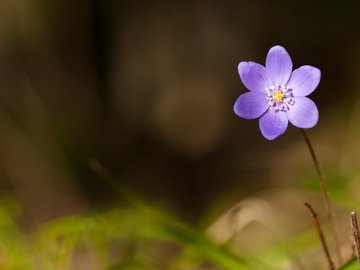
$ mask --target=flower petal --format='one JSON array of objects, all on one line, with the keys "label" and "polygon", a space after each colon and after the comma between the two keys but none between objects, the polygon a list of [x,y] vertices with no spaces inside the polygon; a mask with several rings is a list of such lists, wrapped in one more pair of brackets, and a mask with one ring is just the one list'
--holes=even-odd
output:
[{"label": "flower petal", "polygon": [[255,92],[249,92],[242,94],[236,101],[234,107],[234,112],[239,116],[248,119],[254,119],[260,117],[269,107],[269,105],[266,98],[266,95],[261,93]]},{"label": "flower petal", "polygon": [[270,86],[271,86],[271,81],[267,71],[264,66],[261,65],[253,62],[240,62],[238,66],[238,70],[241,80],[247,89],[251,91],[257,92],[266,93],[266,88]]},{"label": "flower petal", "polygon": [[259,122],[261,133],[262,131],[263,136],[269,140],[273,140],[284,133],[287,128],[288,124],[288,119],[286,113],[282,111],[277,111],[277,112],[273,109],[271,108],[261,117]]},{"label": "flower petal", "polygon": [[266,62],[266,68],[269,72],[269,74],[272,80],[273,84],[285,85],[288,81],[291,75],[292,69],[292,61],[289,55],[285,49],[283,47],[279,46],[273,46],[269,51],[267,55]]},{"label": "flower petal", "polygon": [[310,128],[314,127],[317,123],[318,122],[319,114],[318,110],[314,102],[308,98],[306,97],[294,97],[295,104],[286,112],[289,120],[294,126],[301,128]]},{"label": "flower petal", "polygon": [[318,85],[320,81],[321,73],[319,69],[311,66],[306,65],[294,70],[288,83],[287,82],[287,87],[292,89],[293,94],[296,96],[306,96],[313,92],[316,88]]}]

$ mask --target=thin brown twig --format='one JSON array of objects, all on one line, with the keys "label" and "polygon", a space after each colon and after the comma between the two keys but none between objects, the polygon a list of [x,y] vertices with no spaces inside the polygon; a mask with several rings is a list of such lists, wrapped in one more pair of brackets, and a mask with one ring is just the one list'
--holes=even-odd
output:
[{"label": "thin brown twig", "polygon": [[329,265],[329,270],[335,270],[335,266],[331,258],[331,257],[326,241],[319,222],[317,216],[317,215],[311,206],[307,203],[305,203],[305,205],[309,210],[311,214],[312,220],[312,222],[317,232],[323,248],[325,254]]},{"label": "thin brown twig", "polygon": [[320,165],[309,137],[304,129],[301,129],[310,153],[315,166],[319,181],[321,190],[323,197],[325,209],[330,219],[331,227],[332,232],[334,240],[336,253],[338,258],[339,264],[340,265],[343,263],[340,246],[335,219],[335,213],[330,202],[329,194]]},{"label": "thin brown twig", "polygon": [[351,247],[350,253],[351,251],[350,256],[352,258],[356,257],[356,248],[354,238],[354,233],[353,231],[352,218],[350,214],[350,226],[349,237],[351,238],[349,238],[351,246],[350,249]]},{"label": "thin brown twig", "polygon": [[353,233],[353,237],[355,249],[356,255],[358,259],[359,267],[360,270],[360,236],[358,224],[357,220],[357,216],[355,212],[351,212],[351,225]]}]

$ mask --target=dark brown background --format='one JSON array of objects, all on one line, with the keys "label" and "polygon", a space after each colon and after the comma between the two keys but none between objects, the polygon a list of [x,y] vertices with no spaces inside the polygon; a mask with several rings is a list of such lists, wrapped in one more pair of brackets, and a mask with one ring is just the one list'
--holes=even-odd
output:
[{"label": "dark brown background", "polygon": [[25,0],[7,1],[0,1],[0,182],[2,194],[15,194],[27,209],[29,217],[38,222],[67,213],[74,213],[107,204],[118,199],[113,191],[88,169],[88,159],[95,156],[116,175],[120,181],[150,200],[164,203],[187,219],[196,220],[219,201],[229,205],[258,190],[281,186],[296,186],[299,180],[290,171],[300,171],[311,164],[299,131],[292,127],[276,141],[269,142],[260,135],[257,121],[249,121],[237,118],[232,111],[233,102],[245,90],[237,74],[237,62],[248,60],[264,63],[266,54],[270,47],[280,44],[288,50],[296,67],[306,64],[314,65],[322,70],[322,82],[311,98],[319,105],[320,121],[317,127],[310,131],[323,163],[356,168],[359,160],[358,125],[360,113],[358,108],[360,63],[359,3],[355,1],[271,1],[264,0],[232,1],[109,1],[91,0],[65,1]]}]

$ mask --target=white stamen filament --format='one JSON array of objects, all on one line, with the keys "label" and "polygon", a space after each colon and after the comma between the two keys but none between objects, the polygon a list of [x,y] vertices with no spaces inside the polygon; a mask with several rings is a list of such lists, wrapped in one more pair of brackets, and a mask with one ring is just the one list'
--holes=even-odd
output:
[{"label": "white stamen filament", "polygon": [[274,108],[276,112],[277,111],[285,111],[285,112],[289,110],[291,106],[295,104],[293,97],[292,89],[290,89],[283,85],[280,85],[276,84],[275,87],[273,86],[269,88],[266,88],[267,94],[267,100],[271,110],[271,108]]}]

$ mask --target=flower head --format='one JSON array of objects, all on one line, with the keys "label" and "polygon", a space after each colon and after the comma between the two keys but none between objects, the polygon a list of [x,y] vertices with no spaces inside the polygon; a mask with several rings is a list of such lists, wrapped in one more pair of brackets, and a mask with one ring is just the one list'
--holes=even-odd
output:
[{"label": "flower head", "polygon": [[320,81],[321,74],[319,69],[311,66],[306,65],[292,71],[293,64],[289,55],[283,47],[279,46],[274,46],[268,52],[265,66],[252,62],[240,62],[238,66],[238,70],[241,80],[249,92],[242,94],[237,100],[234,106],[235,113],[239,116],[248,119],[253,119],[260,118],[259,123],[261,132],[265,138],[272,140],[283,134],[287,128],[289,122],[295,126],[301,128],[312,128],[317,124],[319,115],[317,107],[313,101],[306,97],[315,90]]}]

